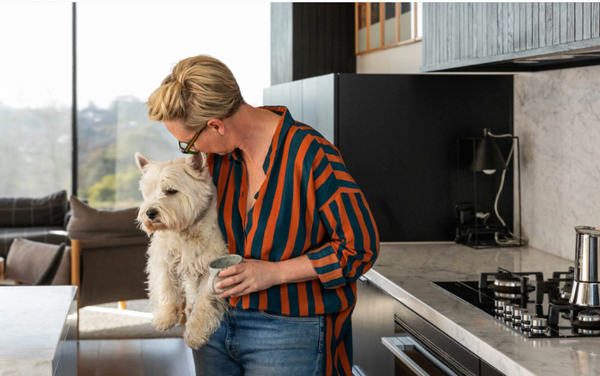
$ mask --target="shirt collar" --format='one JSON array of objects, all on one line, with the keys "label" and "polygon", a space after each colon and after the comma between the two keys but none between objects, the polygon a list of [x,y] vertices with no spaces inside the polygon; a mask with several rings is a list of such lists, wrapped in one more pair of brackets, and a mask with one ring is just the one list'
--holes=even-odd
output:
[{"label": "shirt collar", "polygon": [[[275,157],[277,156],[279,150],[283,150],[280,146],[284,141],[288,131],[295,122],[286,106],[262,106],[258,108],[263,108],[271,111],[276,114],[282,116],[273,137],[271,144],[263,165],[263,169],[266,174]],[[238,148],[229,154],[229,160],[233,159],[239,161]]]}]

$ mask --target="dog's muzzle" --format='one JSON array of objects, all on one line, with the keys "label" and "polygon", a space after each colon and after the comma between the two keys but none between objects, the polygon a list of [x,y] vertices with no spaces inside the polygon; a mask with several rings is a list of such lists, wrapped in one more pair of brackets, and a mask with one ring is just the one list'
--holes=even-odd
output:
[{"label": "dog's muzzle", "polygon": [[154,220],[157,215],[158,215],[158,211],[156,209],[152,208],[150,210],[149,208],[146,212],[147,217],[151,220]]}]

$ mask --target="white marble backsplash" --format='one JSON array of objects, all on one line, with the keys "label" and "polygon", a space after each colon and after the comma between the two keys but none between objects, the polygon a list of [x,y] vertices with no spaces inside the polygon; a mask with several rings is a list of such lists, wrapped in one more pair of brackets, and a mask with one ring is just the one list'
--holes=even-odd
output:
[{"label": "white marble backsplash", "polygon": [[575,235],[574,226],[581,225],[600,227],[600,66],[593,66],[541,72],[517,74],[514,80],[514,121],[515,133],[521,140],[522,214],[523,233],[531,246],[573,260],[575,249]]}]

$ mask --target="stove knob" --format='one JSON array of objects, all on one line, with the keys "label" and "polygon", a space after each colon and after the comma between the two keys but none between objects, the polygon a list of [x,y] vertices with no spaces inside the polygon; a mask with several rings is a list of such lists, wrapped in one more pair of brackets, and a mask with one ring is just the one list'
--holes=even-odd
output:
[{"label": "stove knob", "polygon": [[523,315],[526,313],[527,313],[527,309],[521,308],[515,308],[513,314],[513,326],[521,326],[522,324]]},{"label": "stove knob", "polygon": [[531,330],[532,334],[540,335],[544,334],[548,332],[547,322],[547,318],[539,318],[537,317],[532,319]]},{"label": "stove knob", "polygon": [[516,320],[517,318],[521,320],[522,320],[523,313],[524,314],[528,312],[527,309],[521,308],[515,308],[513,314],[513,316]]},{"label": "stove knob", "polygon": [[513,317],[514,310],[516,307],[515,305],[511,304],[506,304],[504,308],[504,317],[507,321],[511,321]]},{"label": "stove knob", "polygon": [[528,313],[523,313],[521,323],[522,321],[522,329],[525,330],[529,330],[531,327],[532,319],[532,315]]},{"label": "stove knob", "polygon": [[532,323],[531,324],[532,328],[543,328],[547,327],[547,319],[537,317],[532,319]]},{"label": "stove knob", "polygon": [[507,302],[503,300],[496,300],[495,302],[495,306],[496,314],[499,316],[503,316],[504,314],[504,309]]}]

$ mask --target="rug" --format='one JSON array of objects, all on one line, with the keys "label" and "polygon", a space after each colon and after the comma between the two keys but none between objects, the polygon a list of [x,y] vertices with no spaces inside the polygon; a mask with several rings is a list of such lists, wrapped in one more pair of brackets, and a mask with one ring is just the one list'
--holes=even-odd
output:
[{"label": "rug", "polygon": [[126,309],[122,310],[118,308],[117,302],[84,307],[79,310],[79,339],[125,339],[148,338],[174,338],[183,337],[185,326],[180,324],[169,330],[162,332],[154,328],[151,323],[152,315],[149,305],[149,299],[144,299],[140,300],[131,300],[126,302]]}]

